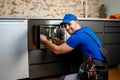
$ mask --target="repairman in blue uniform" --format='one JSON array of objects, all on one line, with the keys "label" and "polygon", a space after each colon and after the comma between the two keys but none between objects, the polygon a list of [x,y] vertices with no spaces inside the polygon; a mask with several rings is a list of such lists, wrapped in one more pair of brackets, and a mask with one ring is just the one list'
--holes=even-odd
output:
[{"label": "repairman in blue uniform", "polygon": [[[99,39],[94,32],[95,31],[93,31],[89,28],[85,26],[80,26],[79,22],[77,18],[74,14],[66,14],[63,19],[61,23],[60,22],[60,26],[61,28],[65,28],[65,29],[71,36],[63,43],[59,45],[55,45],[60,42],[59,41],[58,39],[55,40],[54,38],[54,43],[49,42],[47,38],[45,38],[47,37],[41,34],[40,37],[41,41],[45,43],[51,51],[52,51],[56,54],[58,55],[59,54],[67,54],[67,53],[72,51],[77,47],[79,46],[79,50],[86,56],[86,58],[90,56],[91,57],[95,60],[101,63],[104,62],[104,57],[102,56],[100,51],[98,45],[101,47],[102,47],[102,45]],[[107,70],[105,73],[104,71],[99,73],[104,76],[101,77],[106,78],[102,80],[107,80]],[[97,42],[99,44],[97,45],[91,37],[87,35],[84,31],[85,31],[91,35]],[[76,79],[69,79],[72,80],[78,80]],[[63,79],[66,80],[68,79]]]}]

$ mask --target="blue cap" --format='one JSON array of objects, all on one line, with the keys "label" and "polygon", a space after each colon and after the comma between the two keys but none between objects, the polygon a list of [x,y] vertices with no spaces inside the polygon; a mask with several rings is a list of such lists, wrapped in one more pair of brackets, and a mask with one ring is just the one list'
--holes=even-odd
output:
[{"label": "blue cap", "polygon": [[61,27],[64,23],[65,24],[70,23],[73,19],[74,21],[78,20],[76,16],[72,14],[66,14],[63,19],[61,23],[60,24]]}]

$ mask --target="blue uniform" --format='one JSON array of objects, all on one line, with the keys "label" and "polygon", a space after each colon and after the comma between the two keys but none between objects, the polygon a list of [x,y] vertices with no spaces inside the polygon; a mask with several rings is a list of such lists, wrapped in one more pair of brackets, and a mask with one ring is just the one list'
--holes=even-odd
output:
[{"label": "blue uniform", "polygon": [[104,60],[104,58],[102,56],[98,46],[93,40],[93,39],[84,32],[82,31],[86,31],[88,33],[96,40],[100,47],[102,47],[101,41],[99,39],[94,32],[95,31],[93,31],[89,28],[85,26],[82,27],[76,31],[70,36],[66,42],[68,46],[73,47],[71,48],[75,48],[79,46],[79,50],[83,52],[81,53],[83,53],[88,56],[90,56],[97,60]]}]

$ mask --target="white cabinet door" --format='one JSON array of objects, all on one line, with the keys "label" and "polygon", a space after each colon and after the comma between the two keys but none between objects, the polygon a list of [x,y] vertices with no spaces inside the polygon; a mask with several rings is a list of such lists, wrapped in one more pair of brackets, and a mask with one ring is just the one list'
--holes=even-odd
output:
[{"label": "white cabinet door", "polygon": [[28,47],[27,32],[28,34],[27,29],[27,20],[1,20],[0,18],[0,80],[15,80],[23,78],[27,78],[29,77],[28,60]]}]

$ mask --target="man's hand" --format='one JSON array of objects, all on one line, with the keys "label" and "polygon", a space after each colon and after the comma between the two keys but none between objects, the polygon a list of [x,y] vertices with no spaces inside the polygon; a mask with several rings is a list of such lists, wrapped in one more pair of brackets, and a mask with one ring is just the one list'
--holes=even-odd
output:
[{"label": "man's hand", "polygon": [[57,45],[59,45],[63,43],[65,41],[63,41],[56,37],[53,37],[52,40],[53,43]]},{"label": "man's hand", "polygon": [[40,35],[40,40],[43,42],[47,41],[47,40],[46,36],[45,36],[41,34]]}]

